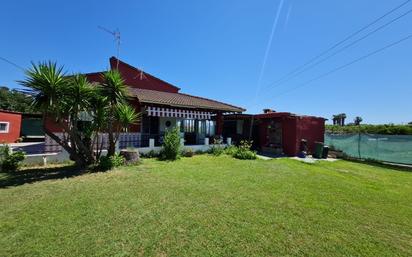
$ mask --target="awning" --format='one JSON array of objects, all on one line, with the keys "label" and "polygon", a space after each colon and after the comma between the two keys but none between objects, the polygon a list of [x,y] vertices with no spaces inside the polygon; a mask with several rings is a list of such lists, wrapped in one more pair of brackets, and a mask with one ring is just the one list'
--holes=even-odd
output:
[{"label": "awning", "polygon": [[163,117],[171,117],[189,119],[197,119],[210,120],[212,115],[213,114],[209,112],[195,111],[170,108],[154,107],[148,106],[146,110],[147,110],[147,112],[148,116]]}]

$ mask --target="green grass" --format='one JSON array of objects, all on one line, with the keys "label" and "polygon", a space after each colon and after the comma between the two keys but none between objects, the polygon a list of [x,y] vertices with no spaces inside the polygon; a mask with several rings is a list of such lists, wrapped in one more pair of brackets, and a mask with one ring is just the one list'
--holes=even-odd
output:
[{"label": "green grass", "polygon": [[19,177],[2,176],[0,194],[0,256],[7,256],[412,256],[412,172],[343,161],[328,163],[307,164],[292,160],[250,161],[236,160],[226,156],[216,157],[203,155],[171,162],[146,160],[138,167],[128,167],[105,173],[82,174],[74,171],[65,172],[58,168],[44,170],[26,171]]}]

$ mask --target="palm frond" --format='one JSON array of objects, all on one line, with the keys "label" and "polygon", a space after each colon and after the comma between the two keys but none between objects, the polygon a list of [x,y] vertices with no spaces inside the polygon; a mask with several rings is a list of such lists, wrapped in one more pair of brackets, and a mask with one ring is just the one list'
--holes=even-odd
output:
[{"label": "palm frond", "polygon": [[133,107],[128,104],[121,103],[116,106],[116,113],[115,111],[116,118],[119,124],[122,128],[127,130],[129,126],[135,124],[140,121],[141,117],[141,113],[137,113]]}]

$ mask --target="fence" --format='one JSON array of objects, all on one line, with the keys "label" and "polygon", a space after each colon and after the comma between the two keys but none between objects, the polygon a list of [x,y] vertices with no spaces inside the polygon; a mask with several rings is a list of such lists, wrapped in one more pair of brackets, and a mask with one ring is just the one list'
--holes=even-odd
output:
[{"label": "fence", "polygon": [[336,149],[340,150],[352,157],[366,159],[372,159],[389,162],[405,164],[412,164],[412,135],[391,135],[369,134],[330,134],[328,132],[325,136],[325,143],[330,146],[332,146]]}]

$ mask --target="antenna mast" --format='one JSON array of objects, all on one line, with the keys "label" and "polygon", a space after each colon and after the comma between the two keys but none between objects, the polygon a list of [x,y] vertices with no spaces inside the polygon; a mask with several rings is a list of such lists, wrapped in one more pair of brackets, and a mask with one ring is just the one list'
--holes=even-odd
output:
[{"label": "antenna mast", "polygon": [[98,26],[98,28],[112,35],[113,36],[115,41],[116,41],[117,53],[116,57],[117,61],[117,65],[116,69],[118,69],[119,63],[119,53],[120,49],[121,37],[120,32],[118,28],[116,30],[112,31],[108,29],[101,26]]}]

